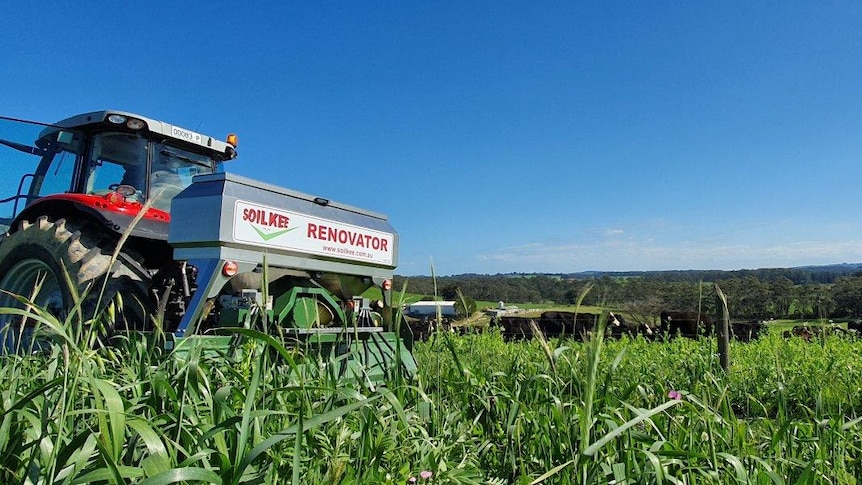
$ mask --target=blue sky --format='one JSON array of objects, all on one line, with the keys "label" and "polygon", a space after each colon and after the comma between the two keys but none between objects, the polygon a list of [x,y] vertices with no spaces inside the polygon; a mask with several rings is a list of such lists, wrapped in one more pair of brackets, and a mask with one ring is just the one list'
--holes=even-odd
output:
[{"label": "blue sky", "polygon": [[214,136],[238,133],[240,156],[228,171],[387,214],[400,235],[400,275],[439,274],[605,270],[732,269],[862,262],[862,225],[858,196],[862,168],[862,3],[858,2],[202,2],[83,2],[18,2],[0,18],[4,54],[0,67],[0,115],[51,122],[77,113],[109,108],[135,112]]}]

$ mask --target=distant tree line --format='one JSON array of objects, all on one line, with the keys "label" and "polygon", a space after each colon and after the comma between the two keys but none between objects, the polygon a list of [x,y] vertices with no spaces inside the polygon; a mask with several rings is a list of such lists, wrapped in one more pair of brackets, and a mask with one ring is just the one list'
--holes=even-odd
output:
[{"label": "distant tree line", "polygon": [[395,277],[395,288],[399,290],[406,284],[406,291],[456,301],[457,291],[469,300],[573,304],[588,284],[592,286],[583,303],[589,305],[607,305],[634,314],[654,316],[666,309],[700,311],[716,315],[714,285],[718,284],[727,298],[731,318],[753,320],[773,318],[791,318],[804,319],[862,317],[862,269],[854,264],[825,267],[731,271],[673,271],[626,273],[582,273],[571,275],[538,275],[516,274],[481,275],[470,274],[437,278],[435,291],[435,280],[428,276]]}]

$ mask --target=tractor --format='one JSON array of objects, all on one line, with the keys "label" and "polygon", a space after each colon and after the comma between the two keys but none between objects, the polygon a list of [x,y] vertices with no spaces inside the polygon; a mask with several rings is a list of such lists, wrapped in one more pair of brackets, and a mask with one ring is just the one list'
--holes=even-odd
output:
[{"label": "tractor", "polygon": [[[163,332],[168,351],[184,342],[214,336],[226,327],[267,326],[260,329],[287,342],[318,345],[325,352],[349,356],[342,371],[366,372],[370,367],[399,367],[413,374],[412,339],[399,311],[393,307],[391,281],[397,262],[398,236],[384,215],[225,172],[224,165],[237,157],[235,134],[224,140],[128,112],[108,110],[77,115],[50,125],[0,116],[0,158],[6,177],[0,184],[0,302],[0,308],[26,308],[28,301],[63,319],[75,311],[86,321],[110,308],[112,318],[105,334]],[[0,333],[5,353],[33,346],[32,323],[17,312],[0,313]]]}]

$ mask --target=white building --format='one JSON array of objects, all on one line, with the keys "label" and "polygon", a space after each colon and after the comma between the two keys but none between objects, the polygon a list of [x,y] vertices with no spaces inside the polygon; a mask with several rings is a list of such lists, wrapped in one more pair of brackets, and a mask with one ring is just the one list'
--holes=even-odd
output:
[{"label": "white building", "polygon": [[452,317],[456,316],[455,305],[455,301],[420,301],[407,305],[405,312],[406,314],[412,316],[435,316],[437,313],[437,308],[439,307],[441,316],[446,317]]},{"label": "white building", "polygon": [[510,306],[506,306],[503,301],[499,301],[497,308],[491,309],[486,309],[485,314],[492,317],[499,317],[507,315],[516,314],[521,312],[520,308],[514,305]]}]

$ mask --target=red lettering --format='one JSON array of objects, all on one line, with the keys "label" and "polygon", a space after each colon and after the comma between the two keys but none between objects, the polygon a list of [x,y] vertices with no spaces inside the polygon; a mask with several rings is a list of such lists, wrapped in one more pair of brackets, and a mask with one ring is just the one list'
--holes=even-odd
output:
[{"label": "red lettering", "polygon": [[[335,227],[331,227],[308,222],[307,227],[307,237],[310,239],[315,239],[343,244],[357,247],[389,252],[389,239],[369,234],[365,234]],[[276,219],[270,218],[271,224],[278,224],[279,227],[286,228],[290,222],[288,216],[280,216]],[[339,252],[346,254],[353,254],[352,250],[346,249],[338,249]],[[369,257],[374,257],[369,253],[364,253]]]},{"label": "red lettering", "polygon": [[[288,228],[290,223],[289,216],[273,211],[247,207],[242,209],[242,213],[241,217],[243,221],[270,227],[279,228]],[[312,228],[310,224],[309,229],[309,237],[320,234],[316,224]]]}]

